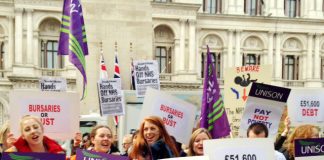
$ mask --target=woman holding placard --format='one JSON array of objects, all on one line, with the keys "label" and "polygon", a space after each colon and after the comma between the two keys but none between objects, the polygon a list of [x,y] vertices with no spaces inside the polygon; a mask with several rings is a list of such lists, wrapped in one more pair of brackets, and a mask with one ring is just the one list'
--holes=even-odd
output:
[{"label": "woman holding placard", "polygon": [[[113,136],[112,131],[108,126],[102,125],[98,125],[100,126],[96,126],[91,130],[90,135],[90,139],[92,144],[92,148],[89,149],[96,152],[98,152],[110,154],[115,154],[113,153],[112,152],[111,147],[113,140]],[[75,155],[71,157],[71,160],[75,160],[76,159],[76,155]]]},{"label": "woman holding placard", "polygon": [[173,140],[171,138],[167,131],[161,118],[154,116],[149,116],[144,119],[140,126],[139,133],[133,146],[132,152],[129,155],[130,159],[137,159],[141,160],[145,159],[152,160],[167,158],[178,157],[179,155]]},{"label": "woman holding placard", "polygon": [[295,139],[302,139],[315,138],[319,138],[319,130],[316,126],[307,124],[308,125],[302,125],[296,128],[295,128],[294,132],[290,135],[287,142],[285,146],[285,151],[284,149],[283,153],[287,160],[293,160],[295,156],[294,150],[295,148],[294,143]]},{"label": "woman holding placard", "polygon": [[20,127],[22,135],[16,141],[11,148],[7,149],[6,152],[38,152],[57,153],[64,153],[64,151],[60,145],[53,140],[45,136],[44,135],[44,129],[43,125],[38,117],[28,115],[23,117],[20,121]]},{"label": "woman holding placard", "polygon": [[204,128],[200,128],[196,130],[192,133],[189,143],[189,147],[188,152],[186,155],[187,156],[202,156],[203,154],[203,141],[211,139],[211,136],[209,132]]}]

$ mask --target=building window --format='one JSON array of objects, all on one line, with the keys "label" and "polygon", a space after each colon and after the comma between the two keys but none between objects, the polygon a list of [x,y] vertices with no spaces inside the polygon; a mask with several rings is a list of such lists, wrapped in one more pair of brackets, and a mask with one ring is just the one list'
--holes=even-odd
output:
[{"label": "building window", "polygon": [[324,80],[324,57],[322,57],[321,60],[321,80]]},{"label": "building window", "polygon": [[[211,52],[212,56],[212,62],[215,63],[216,67],[216,72],[217,78],[220,78],[221,72],[221,54],[219,53],[217,54],[213,52]],[[204,71],[206,63],[206,53],[202,53],[201,62],[202,67],[200,68],[202,68],[201,71],[201,78],[204,78]]]},{"label": "building window", "polygon": [[283,67],[283,73],[282,71],[283,75],[282,74],[283,78],[283,79],[288,80],[298,80],[298,71],[299,65],[298,67],[299,58],[298,56],[288,55],[286,56],[284,56],[283,61],[284,66]]},{"label": "building window", "polygon": [[284,6],[285,14],[286,16],[291,17],[299,17],[300,15],[300,0],[285,0]]},{"label": "building window", "polygon": [[263,0],[245,0],[244,6],[245,10],[245,14],[252,15],[250,16],[262,15],[262,10]]},{"label": "building window", "polygon": [[260,65],[260,55],[252,54],[245,54],[244,56],[243,54],[242,64],[243,66],[250,65]]},{"label": "building window", "polygon": [[160,47],[156,47],[155,54],[155,58],[158,62],[159,68],[159,72],[162,73],[171,73],[171,57],[170,50],[171,50],[170,48],[168,53],[166,47],[162,47],[158,46]]},{"label": "building window", "polygon": [[4,52],[5,47],[4,49],[4,43],[1,43],[0,50],[0,70],[3,70],[4,68],[4,58],[5,50]]},{"label": "building window", "polygon": [[212,14],[221,13],[222,11],[222,0],[203,0],[203,8],[204,12]]},{"label": "building window", "polygon": [[54,41],[48,40],[50,41],[41,41],[41,67],[44,68],[52,69],[63,68],[64,64],[63,57],[57,55],[58,49],[58,41]]}]

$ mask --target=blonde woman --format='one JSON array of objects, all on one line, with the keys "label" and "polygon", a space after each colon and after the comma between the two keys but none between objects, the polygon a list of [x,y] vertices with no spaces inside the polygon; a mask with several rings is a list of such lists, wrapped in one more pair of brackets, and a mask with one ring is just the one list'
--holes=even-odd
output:
[{"label": "blonde woman", "polygon": [[23,117],[20,121],[20,125],[21,135],[13,145],[12,147],[6,150],[6,152],[38,152],[57,153],[64,153],[63,149],[62,148],[58,143],[44,135],[44,129],[43,125],[38,117],[28,115]]},{"label": "blonde woman", "polygon": [[207,129],[203,128],[199,128],[193,132],[190,139],[189,143],[187,156],[202,156],[203,154],[203,141],[211,139],[211,136]]}]

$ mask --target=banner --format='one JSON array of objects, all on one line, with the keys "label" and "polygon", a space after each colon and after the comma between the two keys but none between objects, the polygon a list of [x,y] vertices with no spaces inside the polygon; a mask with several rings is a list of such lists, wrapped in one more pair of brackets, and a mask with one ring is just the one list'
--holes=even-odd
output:
[{"label": "banner", "polygon": [[294,143],[295,143],[295,160],[310,160],[308,159],[317,160],[323,160],[324,158],[324,138],[311,138],[309,139],[296,139]]},{"label": "banner", "polygon": [[114,79],[100,79],[98,82],[99,99],[100,105],[100,111],[102,116],[107,115],[124,115],[125,113],[124,97],[121,90],[121,80],[118,78]]},{"label": "banner", "polygon": [[324,125],[324,89],[293,89],[290,96],[288,100],[288,112],[292,125],[297,126],[297,125],[308,124],[314,124],[322,126]]},{"label": "banner", "polygon": [[253,83],[250,91],[248,100],[243,114],[239,131],[239,137],[246,137],[248,127],[252,124],[257,122],[265,124],[269,131],[269,137],[276,137],[281,117],[289,95],[291,89],[269,85],[257,83]]},{"label": "banner", "polygon": [[58,154],[46,153],[28,152],[2,152],[2,156],[1,160],[42,160],[46,159],[51,160],[64,160],[66,159],[66,155],[64,154]]},{"label": "banner", "polygon": [[151,87],[158,90],[160,89],[159,72],[158,65],[157,61],[153,60],[149,60],[143,61],[145,60],[141,61],[134,61],[134,67],[135,83],[136,93],[137,97],[144,97],[147,87]]},{"label": "banner", "polygon": [[213,139],[225,137],[229,135],[231,131],[228,119],[225,111],[223,99],[221,95],[221,91],[219,87],[216,72],[216,68],[213,57],[210,52],[207,45],[207,58],[204,73],[203,95],[202,100],[201,110],[200,127],[207,129]]},{"label": "banner", "polygon": [[42,92],[43,91],[48,91],[65,92],[67,89],[67,83],[65,78],[59,77],[41,77],[39,81],[40,86],[39,86]]},{"label": "banner", "polygon": [[244,108],[252,82],[270,84],[272,77],[272,65],[251,65],[247,66],[242,66],[238,67],[228,68],[224,70],[224,91],[223,89],[224,97],[224,102],[228,118],[231,128],[232,134],[234,137],[238,136],[240,123]]},{"label": "banner", "polygon": [[209,157],[210,160],[274,160],[275,158],[275,151],[273,146],[273,142],[274,141],[269,138],[236,138],[232,139],[219,139],[207,140],[203,141],[204,151],[204,155]]},{"label": "banner", "polygon": [[123,156],[115,155],[104,153],[96,152],[88,150],[85,150],[77,149],[76,154],[76,160],[128,160],[130,159],[126,156]]},{"label": "banner", "polygon": [[167,130],[169,134],[175,137],[177,141],[188,145],[194,123],[196,111],[196,107],[194,105],[172,96],[167,93],[163,92],[150,88],[148,88],[146,92],[145,98],[143,104],[141,119],[142,121],[145,117],[154,115],[155,116],[159,116],[163,120]]},{"label": "banner", "polygon": [[64,0],[63,6],[61,27],[60,32],[60,36],[58,50],[58,55],[69,55],[69,59],[71,63],[75,65],[75,67],[79,70],[83,77],[83,89],[81,101],[86,97],[87,90],[86,92],[87,85],[86,66],[85,56],[89,54],[88,53],[87,39],[84,21],[82,8],[81,4],[79,0]]},{"label": "banner", "polygon": [[61,139],[63,140],[73,138],[75,133],[79,132],[79,116],[80,104],[79,99],[77,93],[55,92],[26,91],[13,91],[9,93],[10,106],[9,110],[10,118],[10,130],[15,136],[19,136],[21,133],[19,130],[19,122],[16,120],[20,120],[23,116],[28,115],[33,115],[39,117],[44,126],[44,131],[47,136],[51,137],[55,137],[55,139]]}]

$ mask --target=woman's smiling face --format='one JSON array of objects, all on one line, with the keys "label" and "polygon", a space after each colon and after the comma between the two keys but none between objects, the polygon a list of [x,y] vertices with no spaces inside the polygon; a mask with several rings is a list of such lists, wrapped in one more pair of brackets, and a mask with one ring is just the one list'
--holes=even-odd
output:
[{"label": "woman's smiling face", "polygon": [[43,140],[43,129],[42,127],[36,120],[32,119],[28,119],[22,122],[22,137],[29,143],[27,144],[34,145],[41,144]]},{"label": "woman's smiling face", "polygon": [[144,130],[143,132],[144,138],[147,142],[150,145],[154,143],[159,139],[161,135],[159,134],[161,134],[159,129],[158,126],[157,126],[152,123],[146,121],[144,124]]},{"label": "woman's smiling face", "polygon": [[208,140],[209,138],[207,134],[203,132],[201,133],[199,133],[195,139],[195,140],[193,144],[193,150],[196,156],[197,155],[203,155],[203,142],[204,140]]},{"label": "woman's smiling face", "polygon": [[92,138],[92,142],[94,145],[94,150],[98,152],[104,152],[104,153],[108,152],[111,146],[113,137],[111,131],[107,128],[103,128],[105,127],[97,129],[96,133],[93,139]]}]

